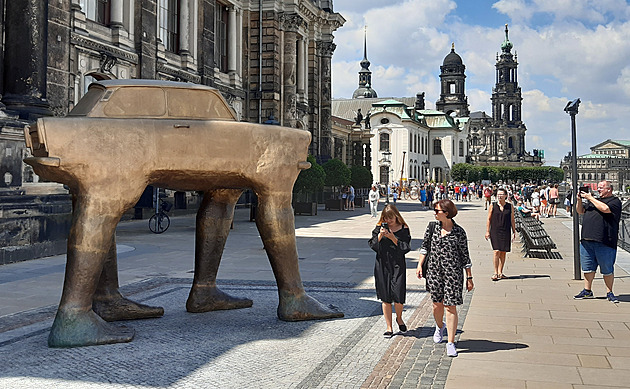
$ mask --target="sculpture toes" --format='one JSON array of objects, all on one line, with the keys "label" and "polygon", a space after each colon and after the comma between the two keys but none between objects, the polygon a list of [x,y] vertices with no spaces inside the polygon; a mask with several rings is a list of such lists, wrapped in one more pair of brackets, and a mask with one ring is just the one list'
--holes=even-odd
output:
[{"label": "sculpture toes", "polygon": [[107,321],[133,320],[140,319],[156,318],[163,316],[165,310],[161,307],[155,307],[135,302],[121,296],[120,298],[114,299],[94,300],[92,305],[94,312]]},{"label": "sculpture toes", "polygon": [[279,319],[286,321],[294,321],[313,320],[337,318],[344,317],[344,314],[335,305],[325,305],[313,298],[305,294],[299,295],[291,295],[287,293],[281,292],[281,297],[277,312]]},{"label": "sculpture toes", "polygon": [[48,342],[49,347],[76,347],[129,342],[133,339],[135,332],[132,328],[115,326],[106,322],[91,310],[89,311],[74,311],[66,312],[58,311],[49,335]]},{"label": "sculpture toes", "polygon": [[219,289],[215,287],[205,287],[193,286],[186,304],[187,311],[193,313],[199,313],[217,310],[224,310],[246,308],[253,306],[253,301],[250,299],[231,296],[223,292]]}]

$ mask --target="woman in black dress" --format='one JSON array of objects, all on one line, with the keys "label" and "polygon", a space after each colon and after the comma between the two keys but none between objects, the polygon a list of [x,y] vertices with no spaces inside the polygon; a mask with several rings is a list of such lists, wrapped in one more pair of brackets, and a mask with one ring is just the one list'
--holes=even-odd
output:
[{"label": "woman in black dress", "polygon": [[[516,233],[515,225],[514,210],[511,204],[506,202],[508,191],[504,188],[497,189],[497,202],[493,204],[489,211],[487,221],[487,230],[485,236],[486,240],[490,239],[494,253],[493,259],[494,271],[492,278],[493,282],[502,279],[507,278],[503,273],[506,257],[506,252],[511,251],[511,242],[515,239]],[[512,230],[512,235],[510,238],[510,230]]]},{"label": "woman in black dress", "polygon": [[369,241],[369,245],[376,253],[376,261],[374,270],[377,298],[382,301],[382,308],[387,327],[384,336],[389,337],[393,336],[392,317],[392,302],[395,307],[397,325],[402,333],[408,330],[402,318],[402,313],[406,295],[406,267],[405,254],[410,251],[410,244],[411,238],[409,229],[396,207],[392,204],[387,204],[382,212],[380,219],[372,233],[372,237]]}]

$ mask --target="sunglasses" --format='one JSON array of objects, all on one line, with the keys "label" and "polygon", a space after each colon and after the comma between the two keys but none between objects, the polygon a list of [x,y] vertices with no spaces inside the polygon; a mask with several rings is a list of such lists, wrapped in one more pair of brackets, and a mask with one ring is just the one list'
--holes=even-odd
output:
[{"label": "sunglasses", "polygon": [[445,214],[446,211],[438,209],[434,209],[434,212],[437,214],[441,212],[444,212]]}]

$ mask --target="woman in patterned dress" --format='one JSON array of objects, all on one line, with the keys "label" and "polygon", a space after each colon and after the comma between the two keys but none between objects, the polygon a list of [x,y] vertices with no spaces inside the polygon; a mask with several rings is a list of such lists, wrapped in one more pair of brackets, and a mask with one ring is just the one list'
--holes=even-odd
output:
[{"label": "woman in patterned dress", "polygon": [[[511,204],[506,201],[508,193],[504,187],[497,190],[497,202],[493,204],[489,211],[487,221],[487,230],[485,236],[486,240],[490,239],[494,253],[493,259],[494,273],[491,280],[496,281],[507,278],[503,273],[506,257],[506,253],[511,250],[511,242],[514,241],[516,234],[514,210]],[[512,230],[512,235],[510,238],[510,230]]]},{"label": "woman in patterned dress", "polygon": [[411,238],[409,229],[396,207],[392,204],[388,204],[383,209],[380,219],[372,233],[372,237],[368,242],[370,247],[377,253],[374,271],[377,298],[382,301],[382,308],[386,323],[386,331],[383,335],[388,338],[393,337],[392,318],[392,302],[395,306],[396,320],[400,331],[405,332],[407,328],[402,318],[403,307],[406,295],[406,265],[405,254],[410,251],[410,244]]},{"label": "woman in patterned dress", "polygon": [[[426,277],[427,290],[430,292],[433,303],[433,313],[436,324],[433,340],[436,344],[442,342],[446,330],[448,340],[446,346],[447,355],[453,357],[457,356],[455,337],[458,321],[456,306],[463,303],[464,268],[466,273],[466,287],[469,292],[474,287],[466,231],[453,220],[458,211],[452,200],[440,200],[434,206],[436,223],[430,223],[425,233],[416,274],[418,278]],[[422,266],[430,247],[430,251],[427,275],[422,275]],[[445,309],[446,311],[446,326],[443,320]]]}]

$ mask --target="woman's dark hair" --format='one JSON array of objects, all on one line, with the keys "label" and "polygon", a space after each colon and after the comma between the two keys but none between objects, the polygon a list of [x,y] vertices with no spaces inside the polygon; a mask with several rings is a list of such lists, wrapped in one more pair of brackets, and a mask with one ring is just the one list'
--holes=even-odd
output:
[{"label": "woman's dark hair", "polygon": [[456,207],[454,203],[450,200],[446,199],[441,199],[443,200],[440,200],[434,204],[434,209],[439,205],[441,209],[442,210],[446,212],[447,218],[451,219],[455,217],[456,216],[458,212]]},{"label": "woman's dark hair", "polygon": [[508,196],[508,192],[507,189],[503,188],[505,187],[501,187],[497,189],[497,195],[499,191],[500,191],[504,192],[505,196]]}]

